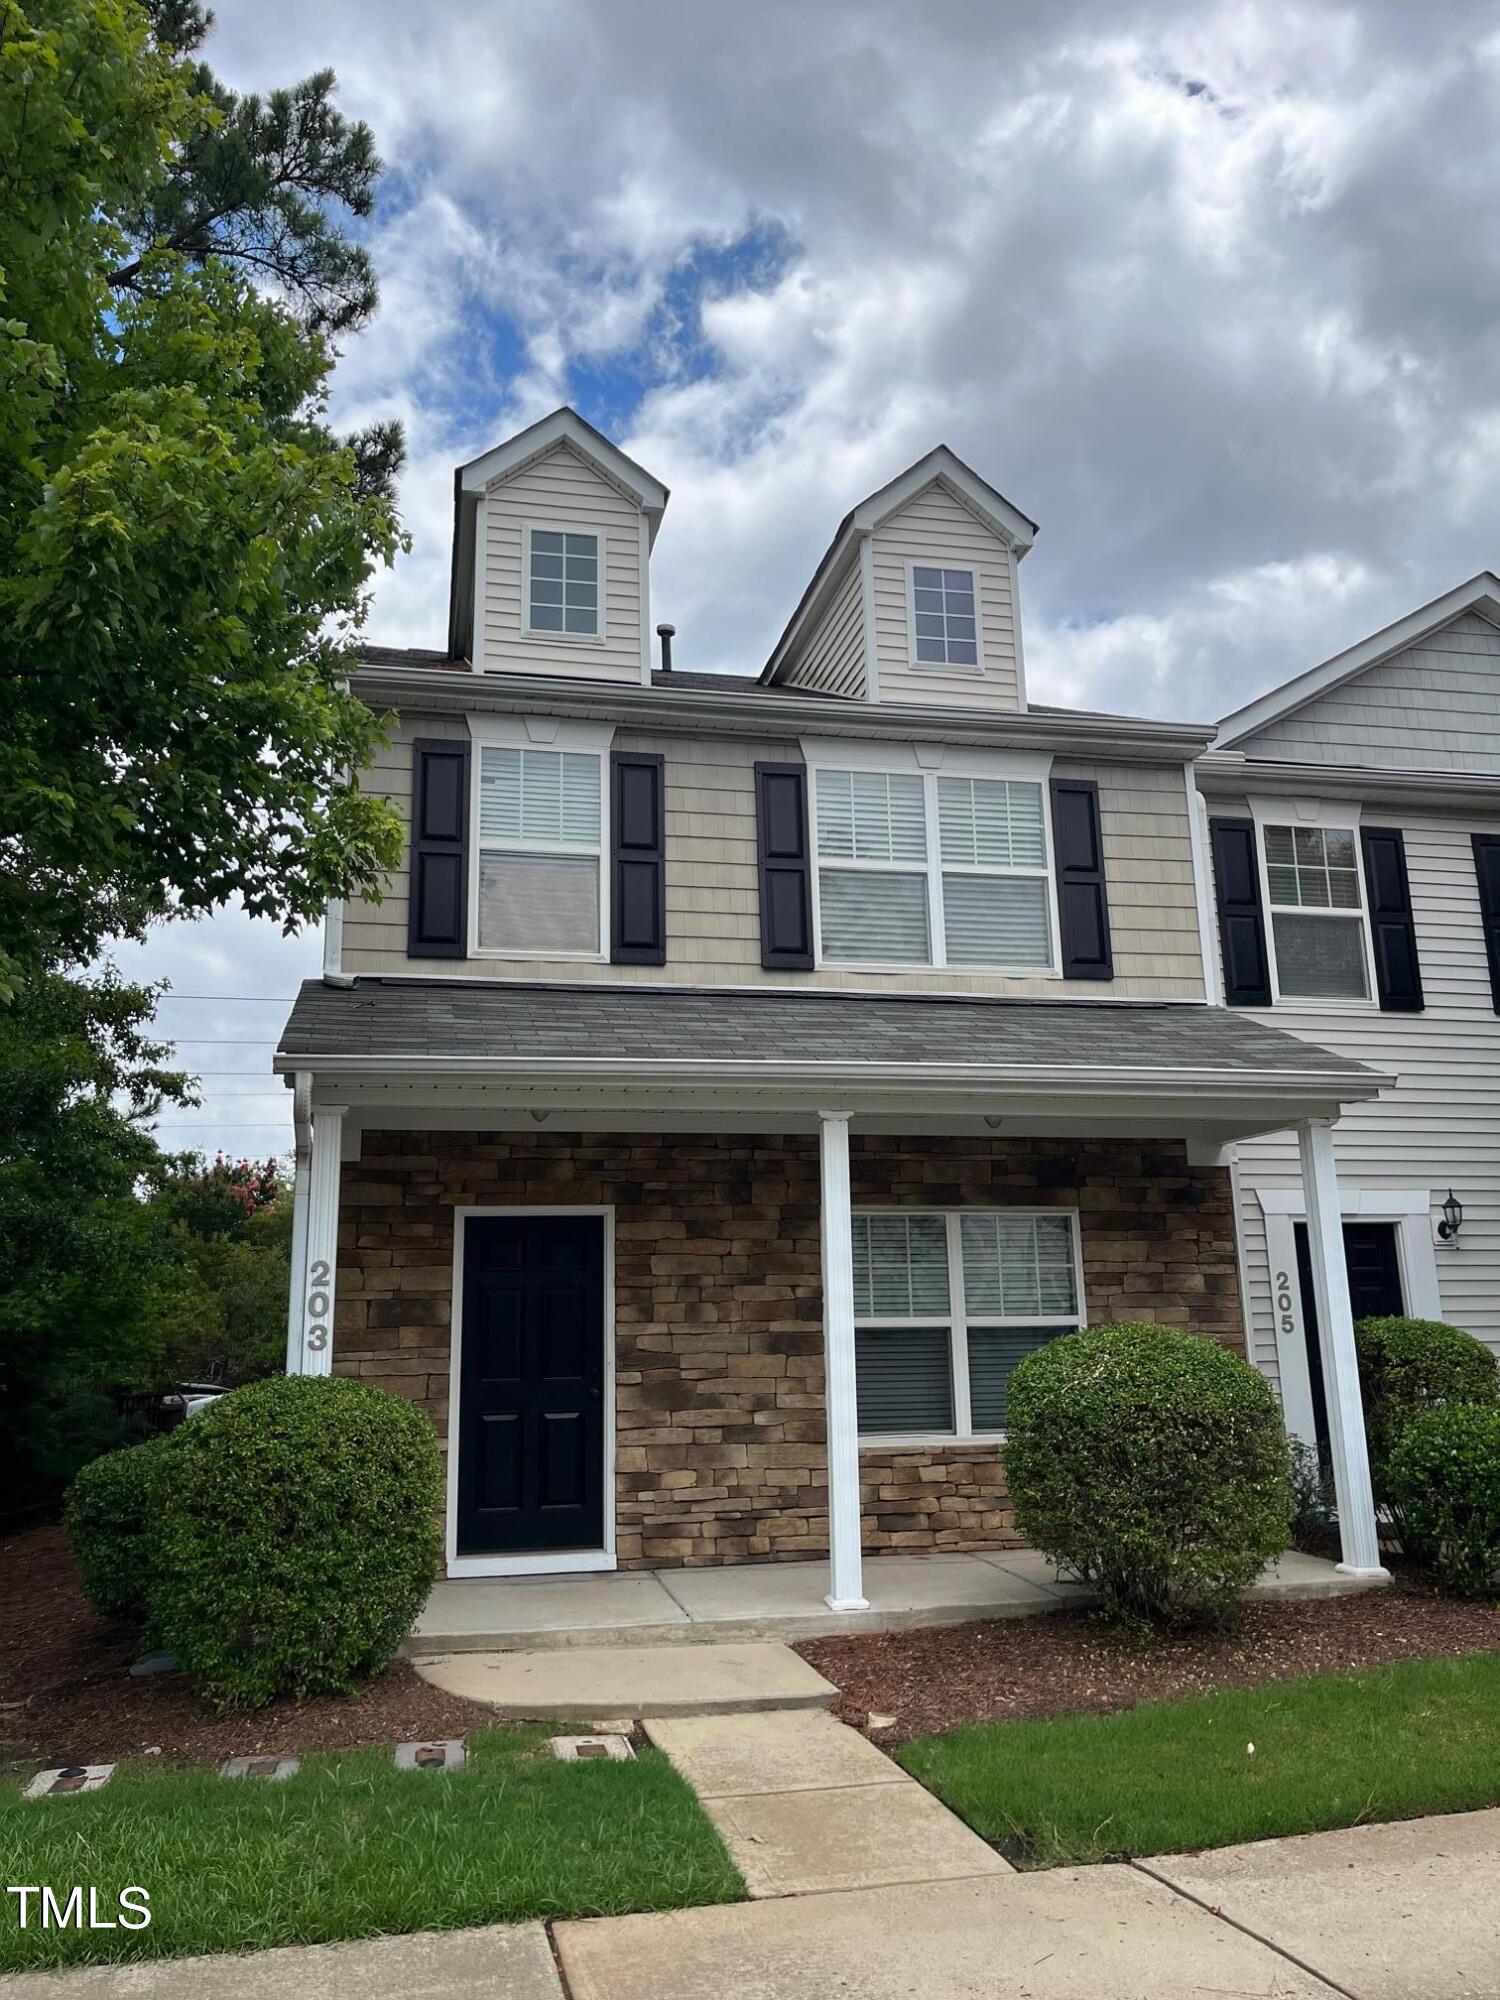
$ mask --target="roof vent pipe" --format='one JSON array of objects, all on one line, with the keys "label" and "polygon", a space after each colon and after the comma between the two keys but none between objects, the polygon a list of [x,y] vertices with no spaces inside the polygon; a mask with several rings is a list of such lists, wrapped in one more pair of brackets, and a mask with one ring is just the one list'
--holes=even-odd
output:
[{"label": "roof vent pipe", "polygon": [[672,672],[672,641],[675,636],[676,628],[672,623],[657,624],[656,631],[661,643],[661,672],[668,673]]}]

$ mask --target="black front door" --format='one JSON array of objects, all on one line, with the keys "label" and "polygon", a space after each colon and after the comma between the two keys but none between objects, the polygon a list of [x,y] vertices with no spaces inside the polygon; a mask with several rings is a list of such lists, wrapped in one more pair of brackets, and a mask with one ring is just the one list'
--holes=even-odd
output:
[{"label": "black front door", "polygon": [[[1405,1312],[1395,1225],[1386,1223],[1344,1223],[1343,1230],[1351,1306],[1355,1322],[1368,1317],[1401,1316]],[[1329,1424],[1307,1226],[1300,1222],[1295,1225],[1296,1249],[1311,1393],[1319,1454],[1325,1466],[1329,1461]]]},{"label": "black front door", "polygon": [[459,1399],[457,1553],[462,1556],[601,1549],[604,1524],[604,1219],[593,1215],[469,1217],[465,1229]]}]

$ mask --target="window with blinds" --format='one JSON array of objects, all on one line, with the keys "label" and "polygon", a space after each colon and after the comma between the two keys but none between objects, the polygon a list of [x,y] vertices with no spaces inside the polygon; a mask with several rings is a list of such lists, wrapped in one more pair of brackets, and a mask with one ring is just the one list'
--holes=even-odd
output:
[{"label": "window with blinds", "polygon": [[1018,1363],[1042,1344],[1082,1324],[1076,1217],[1071,1211],[856,1212],[853,1222],[857,1410],[860,1436],[870,1439],[931,1435],[982,1436],[1004,1431],[1010,1380]]},{"label": "window with blinds", "polygon": [[1349,828],[1267,825],[1262,828],[1271,930],[1280,998],[1369,999],[1365,925],[1356,834]]},{"label": "window with blinds", "polygon": [[829,963],[979,967],[1050,971],[1054,962],[1043,786],[1034,781],[819,769],[816,775],[816,849],[822,958]]},{"label": "window with blinds", "polygon": [[487,745],[480,750],[478,793],[478,949],[526,955],[597,955],[601,950],[601,881],[602,791],[601,760],[598,754]]}]

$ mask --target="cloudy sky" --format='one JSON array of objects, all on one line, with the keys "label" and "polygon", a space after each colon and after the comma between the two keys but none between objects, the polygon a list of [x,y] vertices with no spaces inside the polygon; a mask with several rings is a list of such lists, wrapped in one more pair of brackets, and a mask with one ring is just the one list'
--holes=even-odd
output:
[{"label": "cloudy sky", "polygon": [[[1037,699],[1210,718],[1500,559],[1500,246],[1500,15],[1494,5],[1118,4],[984,0],[429,0],[223,0],[208,59],[238,89],[266,88],[327,64],[389,163],[384,202],[369,231],[384,290],[379,321],[347,348],[337,380],[337,419],[402,418],[411,450],[403,503],[415,549],[379,586],[370,636],[393,643],[442,644],[453,465],[568,400],[673,489],[653,568],[653,609],[678,625],[678,663],[697,669],[758,669],[841,513],[941,439],[1042,525],[1022,575],[1029,675]],[[227,914],[120,956],[128,970],[172,979],[162,1019],[205,1080],[205,1108],[162,1127],[168,1141],[265,1153],[287,1141],[283,1092],[256,1093],[281,1016],[274,1002],[222,996],[289,994],[320,948]]]}]

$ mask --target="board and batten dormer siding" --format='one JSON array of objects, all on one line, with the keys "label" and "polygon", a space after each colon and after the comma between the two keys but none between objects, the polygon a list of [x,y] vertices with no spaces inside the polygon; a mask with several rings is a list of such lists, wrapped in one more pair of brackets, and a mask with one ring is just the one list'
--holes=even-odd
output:
[{"label": "board and batten dormer siding", "polygon": [[[482,539],[481,657],[474,664],[488,673],[511,671],[575,679],[641,682],[644,672],[645,541],[640,509],[566,443],[561,443],[487,492],[480,511],[479,529]],[[548,529],[599,530],[606,538],[600,603],[604,614],[604,636],[599,641],[568,635],[528,635],[524,630],[523,542],[526,525]]]},{"label": "board and batten dormer siding", "polygon": [[784,676],[786,684],[828,695],[858,699],[866,696],[866,655],[861,563],[857,551],[827,606]]},{"label": "board and batten dormer siding", "polygon": [[[1016,620],[1013,557],[998,535],[942,485],[932,484],[872,531],[874,622],[879,694],[882,704],[899,702],[1016,711],[1021,705],[1021,678]],[[970,567],[977,576],[983,673],[913,665],[908,584],[911,564]]]},{"label": "board and batten dormer siding", "polygon": [[[663,968],[543,959],[412,960],[407,956],[408,876],[404,866],[389,877],[384,901],[346,906],[341,969],[355,975],[531,979],[620,983],[762,986],[1124,1000],[1202,1000],[1204,990],[1183,767],[1058,760],[1053,774],[1094,779],[1098,783],[1116,977],[1108,985],[950,969],[883,972],[828,966],[812,972],[768,972],[761,966],[754,765],[797,758],[786,741],[620,729],[612,740],[615,750],[659,753],[665,758],[667,960]],[[411,742],[417,737],[466,736],[463,720],[406,713],[365,776],[366,788],[395,801],[410,824]]]},{"label": "board and batten dormer siding", "polygon": [[1471,610],[1423,640],[1309,702],[1305,707],[1234,745],[1248,756],[1288,761],[1433,771],[1500,772],[1500,630],[1486,618]]},{"label": "board and batten dormer siding", "polygon": [[[1378,1099],[1346,1109],[1333,1134],[1341,1187],[1347,1192],[1428,1188],[1435,1209],[1451,1187],[1465,1205],[1460,1239],[1434,1250],[1443,1316],[1500,1349],[1500,1019],[1494,1011],[1471,842],[1473,831],[1500,831],[1500,821],[1372,805],[1363,812],[1364,822],[1403,830],[1425,1004],[1420,1013],[1382,1012],[1375,1003],[1354,1009],[1305,1001],[1246,1011],[1326,1048],[1397,1075],[1397,1083]],[[1250,1357],[1279,1385],[1279,1368],[1265,1215],[1256,1188],[1296,1191],[1301,1187],[1296,1136],[1286,1133],[1240,1143],[1237,1150]],[[1211,813],[1249,816],[1246,800],[1215,795],[1208,800]]]}]

